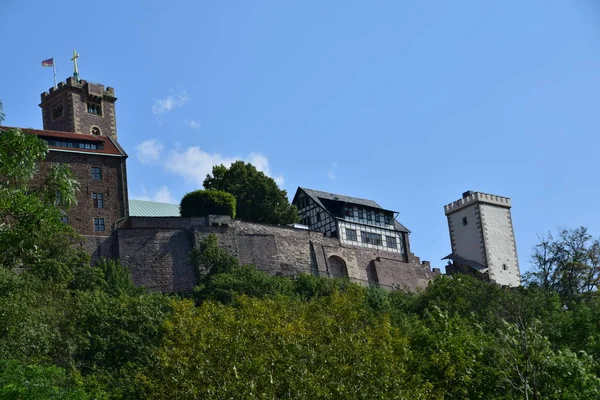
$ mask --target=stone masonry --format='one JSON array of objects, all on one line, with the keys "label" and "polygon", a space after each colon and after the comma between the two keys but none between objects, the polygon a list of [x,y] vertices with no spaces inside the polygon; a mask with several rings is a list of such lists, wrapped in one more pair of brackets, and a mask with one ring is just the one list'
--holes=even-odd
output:
[{"label": "stone masonry", "polygon": [[187,292],[192,290],[196,283],[194,268],[188,261],[189,251],[210,233],[217,234],[220,245],[238,258],[242,264],[252,264],[271,275],[294,276],[304,273],[335,277],[339,274],[335,269],[341,264],[346,271],[345,275],[348,279],[364,284],[377,285],[384,288],[414,291],[424,287],[440,270],[431,270],[428,262],[422,262],[410,252],[406,262],[399,254],[360,247],[341,245],[337,239],[324,237],[320,232],[288,227],[242,222],[219,216],[212,216],[207,218],[156,217],[129,217],[120,223],[119,228],[101,244],[99,237],[89,246],[98,248],[94,253],[95,258],[111,256],[120,259],[123,265],[130,269],[135,283],[157,291],[170,292]]}]

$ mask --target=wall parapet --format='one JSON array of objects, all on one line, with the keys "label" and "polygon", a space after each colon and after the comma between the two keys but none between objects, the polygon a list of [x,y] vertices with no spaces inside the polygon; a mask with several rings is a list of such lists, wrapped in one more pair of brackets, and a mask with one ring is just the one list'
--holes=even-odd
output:
[{"label": "wall parapet", "polygon": [[476,203],[485,203],[489,204],[503,207],[507,208],[511,208],[511,199],[507,197],[499,196],[491,194],[479,192],[466,192],[463,198],[448,204],[444,206],[444,210],[446,215],[450,214],[459,210],[469,205]]}]

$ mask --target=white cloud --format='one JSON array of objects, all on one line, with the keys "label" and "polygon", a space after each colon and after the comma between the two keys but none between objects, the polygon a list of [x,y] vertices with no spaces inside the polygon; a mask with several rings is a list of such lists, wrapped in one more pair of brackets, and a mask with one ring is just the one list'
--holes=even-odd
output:
[{"label": "white cloud", "polygon": [[149,193],[146,188],[142,185],[142,193],[132,196],[133,199],[151,201],[166,203],[172,203],[176,204],[177,200],[172,196],[167,186],[162,186],[157,189],[153,190]]},{"label": "white cloud", "polygon": [[266,175],[272,177],[279,186],[283,185],[284,179],[282,175],[274,176],[272,175],[270,169],[268,160],[265,156],[258,153],[252,152],[249,156],[247,161],[256,167],[256,169],[262,172]]},{"label": "white cloud", "polygon": [[163,150],[163,146],[160,142],[155,139],[150,139],[152,140],[147,140],[135,146],[136,153],[137,157],[142,164],[148,164],[159,160],[161,156]]},{"label": "white cloud", "polygon": [[200,123],[192,119],[189,119],[185,121],[185,123],[189,128],[194,129],[199,129],[201,125]]},{"label": "white cloud", "polygon": [[175,96],[171,95],[163,99],[159,99],[155,100],[152,110],[153,114],[157,117],[165,113],[170,111],[175,108],[180,107],[184,105],[188,102],[190,98],[186,90],[182,90],[180,93]]},{"label": "white cloud", "polygon": [[264,155],[252,152],[248,157],[225,157],[218,153],[208,153],[197,146],[193,146],[183,149],[180,148],[170,151],[164,163],[166,169],[183,177],[188,181],[201,185],[208,174],[212,172],[212,166],[222,164],[228,167],[234,162],[238,160],[249,162],[253,165],[260,171],[273,178],[278,185],[282,185],[284,181],[283,176],[272,176],[270,169],[268,160]]},{"label": "white cloud", "polygon": [[328,171],[327,172],[327,176],[331,179],[333,180],[336,179],[335,171],[337,168],[337,164],[336,162],[332,162]]}]

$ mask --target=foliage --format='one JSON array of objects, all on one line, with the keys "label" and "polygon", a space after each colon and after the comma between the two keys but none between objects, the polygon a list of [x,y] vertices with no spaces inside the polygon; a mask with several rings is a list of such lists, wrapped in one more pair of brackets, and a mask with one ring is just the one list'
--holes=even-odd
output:
[{"label": "foliage", "polygon": [[534,248],[533,260],[534,266],[533,270],[525,275],[525,280],[529,286],[536,286],[545,291],[555,291],[560,294],[561,298],[568,302],[578,299],[580,294],[597,291],[600,283],[600,240],[592,238],[585,227],[575,229],[560,228],[556,238],[550,233],[540,239],[540,243]]},{"label": "foliage", "polygon": [[197,245],[190,253],[190,261],[196,268],[197,275],[201,280],[217,274],[226,273],[239,266],[239,260],[230,254],[218,244],[218,237],[214,234],[209,234],[203,239]]},{"label": "foliage", "polygon": [[360,286],[347,280],[301,275],[293,279],[268,275],[252,266],[240,266],[238,260],[219,246],[216,235],[207,235],[191,256],[202,274],[194,302],[135,288],[128,271],[115,261],[105,260],[94,266],[83,263],[70,269],[64,279],[51,279],[35,267],[20,272],[0,267],[0,398],[115,399],[277,398],[452,399],[476,398],[495,399],[595,399],[600,397],[600,301],[594,292],[566,306],[558,294],[535,286],[523,288],[504,288],[466,276],[437,278],[422,292],[411,294]]},{"label": "foliage", "polygon": [[84,252],[75,250],[70,244],[76,239],[75,231],[61,221],[61,216],[75,201],[75,192],[78,188],[78,184],[67,167],[63,165],[52,165],[40,188],[32,188],[31,181],[37,171],[37,164],[44,159],[47,153],[47,147],[44,142],[32,135],[26,135],[17,130],[12,129],[0,134],[0,219],[0,266],[11,268],[16,267],[27,267],[41,271],[48,279],[69,280],[70,270],[86,259]]},{"label": "foliage", "polygon": [[407,351],[407,339],[384,318],[373,321],[365,318],[365,311],[360,305],[363,299],[360,291],[305,302],[283,297],[262,300],[241,297],[236,308],[206,301],[197,309],[189,302],[173,303],[174,313],[166,322],[167,334],[164,345],[159,351],[159,362],[154,370],[144,377],[148,398],[164,398],[169,397],[185,399],[204,398],[342,398],[372,399],[377,398],[425,398],[429,387],[404,372]]},{"label": "foliage", "polygon": [[231,304],[239,295],[246,295],[258,298],[279,295],[285,295],[290,296],[293,292],[294,283],[290,279],[282,277],[271,277],[262,272],[257,270],[254,266],[246,265],[232,268],[229,272],[210,276],[207,282],[198,286],[195,290],[196,298],[201,302],[209,299],[218,301],[225,304]]},{"label": "foliage", "polygon": [[211,215],[227,215],[234,219],[236,215],[236,199],[232,194],[219,190],[198,190],[186,194],[182,199],[180,205],[180,212],[182,217],[201,217]]},{"label": "foliage", "polygon": [[46,367],[34,365],[24,365],[14,360],[0,360],[0,399],[13,399],[44,400],[48,399],[65,400],[78,400],[91,399],[92,397],[84,392],[81,387],[73,387],[69,383],[68,378],[64,370],[54,366]]},{"label": "foliage", "polygon": [[237,217],[242,220],[251,222],[286,225],[299,221],[296,207],[289,203],[286,191],[279,188],[274,180],[258,170],[251,164],[237,161],[228,168],[223,165],[213,166],[212,175],[208,174],[203,184],[206,190],[221,190],[232,194],[237,199]]}]

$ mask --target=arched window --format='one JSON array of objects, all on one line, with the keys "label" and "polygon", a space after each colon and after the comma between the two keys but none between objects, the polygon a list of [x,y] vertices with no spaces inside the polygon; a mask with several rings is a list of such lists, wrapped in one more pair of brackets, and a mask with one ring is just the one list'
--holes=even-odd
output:
[{"label": "arched window", "polygon": [[331,277],[338,278],[348,278],[348,273],[346,263],[343,259],[337,256],[333,255],[328,258],[327,263],[329,269],[329,273]]},{"label": "arched window", "polygon": [[101,134],[101,130],[97,126],[93,126],[91,129],[91,134],[96,136],[100,136]]}]

